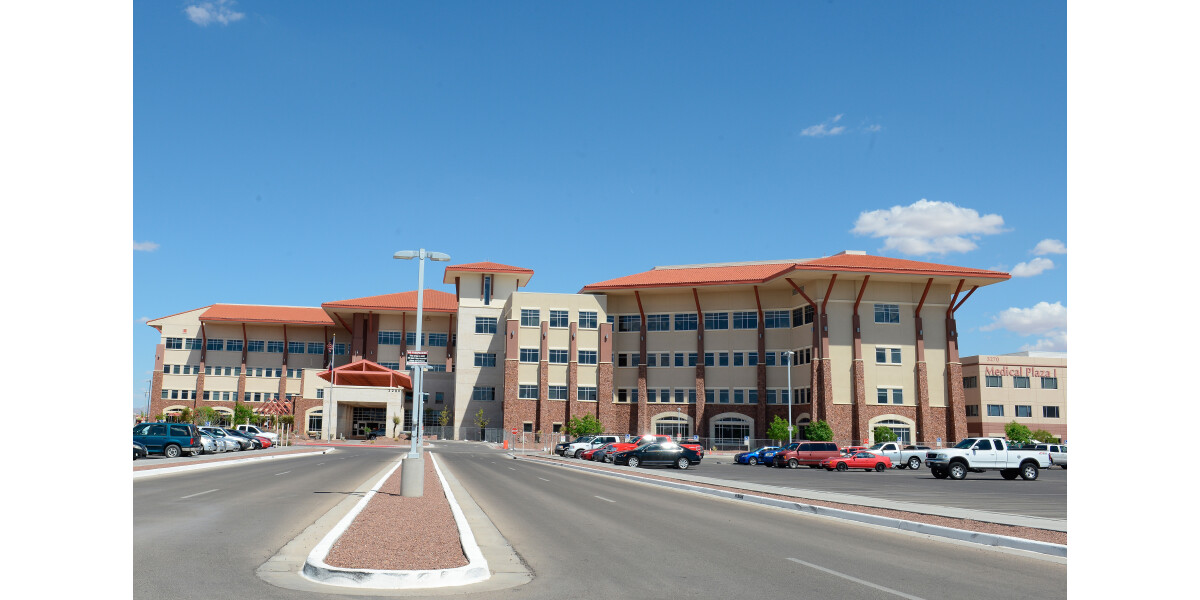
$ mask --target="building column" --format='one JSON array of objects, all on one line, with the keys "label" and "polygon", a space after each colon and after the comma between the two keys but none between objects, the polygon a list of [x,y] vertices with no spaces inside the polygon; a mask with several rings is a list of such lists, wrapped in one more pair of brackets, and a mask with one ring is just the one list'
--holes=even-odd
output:
[{"label": "building column", "polygon": [[401,337],[399,363],[399,368],[398,370],[402,372],[407,371],[407,362],[406,358],[407,350],[407,317],[406,313],[401,313],[402,328]]},{"label": "building column", "polygon": [[[703,437],[709,437],[709,431],[706,411],[705,382],[705,370],[704,355],[705,351],[704,338],[704,317],[698,297],[698,292],[696,288],[692,288],[697,314],[697,360],[695,368],[696,403],[694,413],[695,432]],[[759,402],[765,403],[765,397],[759,399]]]},{"label": "building column", "polygon": [[[767,405],[766,401],[767,391],[767,374],[765,361],[761,358],[765,356],[766,349],[764,316],[762,309],[758,286],[753,286],[757,310],[757,351],[760,358],[756,368],[756,377],[758,396],[761,400],[756,404],[755,439],[766,439],[767,423]],[[788,390],[788,402],[792,402],[790,395],[792,390]],[[790,363],[787,368],[791,368]]]},{"label": "building column", "polygon": [[916,382],[916,407],[914,441],[927,439],[928,428],[930,424],[930,409],[928,379],[928,370],[925,358],[925,346],[923,334],[923,321],[921,317],[921,310],[933,282],[933,278],[929,278],[914,314],[914,323],[916,362],[915,378]]},{"label": "building column", "polygon": [[[165,346],[162,342],[156,345],[155,354],[155,365],[151,381],[150,400],[148,409],[150,414],[146,417],[148,421],[154,419],[155,415],[159,414],[165,406],[162,402],[161,395],[163,384],[163,369],[165,353]],[[155,410],[156,405],[160,406],[158,411]]]},{"label": "building column", "polygon": [[364,319],[366,315],[359,313],[354,313],[352,320],[353,328],[351,342],[351,362],[355,362],[359,360],[363,359],[364,350],[363,345],[363,334],[365,327]]},{"label": "building column", "polygon": [[637,383],[638,401],[636,406],[637,422],[637,428],[635,432],[639,434],[649,433],[649,411],[647,395],[647,323],[639,292],[635,290],[634,294],[637,302],[640,316],[640,331],[638,373]]},{"label": "building column", "polygon": [[578,392],[578,344],[576,338],[578,331],[578,323],[573,321],[569,325],[569,347],[567,381],[567,400],[563,423],[564,429],[572,418],[579,415]]},{"label": "building column", "polygon": [[854,395],[851,413],[852,424],[851,437],[859,441],[867,439],[867,422],[864,408],[866,402],[865,379],[865,366],[863,360],[861,337],[861,322],[858,310],[870,278],[867,274],[862,283],[853,306],[852,321],[853,344],[852,349],[852,361],[853,391]]},{"label": "building column", "polygon": [[454,372],[455,364],[454,366],[456,351],[455,316],[452,312],[449,316],[449,325],[447,335],[446,358],[446,372]]},{"label": "building column", "polygon": [[959,358],[956,320],[949,315],[946,319],[947,345],[947,385],[948,395],[946,413],[946,446],[952,445],[961,439],[968,436],[965,412],[965,395],[962,385],[962,365]]},{"label": "building column", "polygon": [[550,419],[550,402],[548,396],[548,352],[549,348],[548,335],[549,323],[546,319],[540,322],[540,337],[538,371],[538,393],[536,417],[534,423],[534,432],[549,430],[548,424]]},{"label": "building column", "polygon": [[506,326],[505,341],[506,347],[502,403],[503,417],[501,427],[507,429],[514,427],[522,428],[523,416],[518,405],[525,401],[518,400],[519,344],[517,337],[519,329],[518,320],[508,320]]},{"label": "building column", "polygon": [[198,407],[198,403],[203,400],[204,386],[204,372],[206,364],[207,341],[205,324],[201,323],[200,329],[202,342],[200,357],[199,370],[196,380],[196,397],[193,401],[193,413]]},{"label": "building column", "polygon": [[598,331],[599,342],[598,347],[597,384],[597,396],[596,417],[611,432],[615,426],[615,409],[613,395],[613,373],[612,352],[613,348],[612,333],[612,324],[604,322],[599,324]]},{"label": "building column", "polygon": [[364,342],[364,358],[373,362],[378,362],[378,335],[380,324],[380,314],[371,313],[367,315],[366,324],[366,330]]}]

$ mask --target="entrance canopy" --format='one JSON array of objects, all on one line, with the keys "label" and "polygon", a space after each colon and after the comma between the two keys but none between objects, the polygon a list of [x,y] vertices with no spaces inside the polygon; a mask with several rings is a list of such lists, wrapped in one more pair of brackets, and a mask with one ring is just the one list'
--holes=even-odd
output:
[{"label": "entrance canopy", "polygon": [[387,368],[369,360],[364,359],[352,363],[318,373],[318,376],[335,385],[346,385],[376,387],[397,387],[412,390],[411,378],[407,374]]}]

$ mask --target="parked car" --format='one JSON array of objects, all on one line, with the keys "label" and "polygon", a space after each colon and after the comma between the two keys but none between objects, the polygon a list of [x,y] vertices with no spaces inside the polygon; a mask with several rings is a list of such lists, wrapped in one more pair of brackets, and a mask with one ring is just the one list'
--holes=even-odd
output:
[{"label": "parked car", "polygon": [[230,450],[245,450],[253,448],[253,443],[245,438],[231,434],[226,429],[218,427],[202,427],[201,430],[205,431],[220,439],[226,440],[227,443],[231,445]]},{"label": "parked car", "polygon": [[133,429],[133,441],[139,442],[146,446],[148,453],[161,454],[168,458],[174,458],[183,455],[194,455],[200,453],[203,448],[197,426],[189,423],[176,423],[155,422],[136,424]]},{"label": "parked car", "polygon": [[780,450],[780,446],[764,446],[748,452],[739,453],[734,456],[734,464],[740,464],[755,465],[764,462],[763,457],[764,452]]},{"label": "parked car", "polygon": [[[278,433],[271,432],[254,425],[243,424],[237,426],[236,429],[245,433],[255,436],[264,437],[268,439],[273,443],[277,443]],[[372,433],[380,436],[384,435],[383,430],[378,430]]]},{"label": "parked car", "polygon": [[137,460],[139,458],[143,458],[149,455],[146,446],[134,440],[133,445],[133,460]]},{"label": "parked car", "polygon": [[1007,480],[1012,480],[1019,476],[1026,480],[1036,480],[1041,468],[1049,468],[1051,464],[1048,451],[1033,449],[1028,450],[1009,448],[1003,438],[965,438],[952,448],[943,448],[926,453],[926,462],[935,478],[942,479],[949,478],[957,480],[965,479],[967,472],[981,473],[988,470],[999,470],[1002,477]]},{"label": "parked car", "polygon": [[612,462],[612,455],[614,452],[615,444],[606,444],[598,448],[593,451],[592,452],[591,460],[598,462]]},{"label": "parked car", "polygon": [[605,434],[595,435],[583,436],[568,445],[564,451],[563,456],[568,457],[581,458],[583,453],[606,444],[619,442],[620,439],[618,435]]},{"label": "parked car", "polygon": [[1058,466],[1065,470],[1067,467],[1067,446],[1060,444],[1034,444],[1033,449],[1048,451],[1051,462],[1053,466]]},{"label": "parked car", "polygon": [[618,452],[612,456],[614,465],[626,464],[631,467],[658,465],[669,465],[681,469],[686,469],[693,465],[699,465],[702,458],[699,452],[672,442],[656,442],[643,445],[630,450]]},{"label": "parked car", "polygon": [[860,451],[868,450],[867,446],[848,446],[841,449],[841,453],[848,455],[852,455]]},{"label": "parked car", "polygon": [[934,448],[922,445],[906,445],[902,448],[898,442],[879,442],[869,448],[868,451],[886,456],[900,469],[910,468],[914,470],[919,469],[922,463],[922,459],[929,450]]},{"label": "parked car", "polygon": [[262,449],[262,443],[258,438],[236,429],[224,428],[222,430],[236,438],[244,439],[250,442],[250,447],[242,446],[246,449]]},{"label": "parked car", "polygon": [[218,451],[216,440],[210,435],[200,430],[200,439],[202,447],[200,454],[214,454]]},{"label": "parked car", "polygon": [[261,436],[254,436],[260,444],[263,449],[271,447],[273,445],[273,441],[269,438]]},{"label": "parked car", "polygon": [[823,460],[841,456],[841,452],[833,442],[826,442],[802,440],[786,446],[774,455],[773,466],[780,467],[797,468],[803,465],[814,469],[820,467]]},{"label": "parked car", "polygon": [[860,451],[850,455],[827,458],[820,463],[827,471],[845,471],[849,469],[862,469],[870,471],[882,472],[892,466],[890,458],[867,451]]},{"label": "parked car", "polygon": [[[622,452],[632,450],[638,447],[654,443],[671,442],[673,441],[670,435],[654,434],[648,434],[636,437],[630,442],[618,442],[614,444],[613,452]],[[674,442],[681,446],[694,450],[702,459],[704,455],[703,447],[698,443],[687,441]]]}]

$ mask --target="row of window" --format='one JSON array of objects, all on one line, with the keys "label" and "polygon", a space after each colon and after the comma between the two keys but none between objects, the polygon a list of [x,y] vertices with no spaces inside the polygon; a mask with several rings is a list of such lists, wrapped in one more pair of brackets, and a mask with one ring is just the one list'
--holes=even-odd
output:
[{"label": "row of window", "polygon": [[[569,349],[548,349],[547,362],[553,364],[569,364]],[[521,348],[519,352],[519,361],[523,363],[538,363],[540,359],[540,348]],[[578,363],[582,365],[596,365],[598,360],[598,352],[594,350],[578,350]],[[476,366],[495,366],[495,354],[483,353],[476,353]]]},{"label": "row of window", "polygon": [[[520,324],[524,327],[539,327],[541,320],[541,309],[521,309],[520,316]],[[569,328],[569,311],[552,309],[549,312],[549,328]],[[596,329],[598,321],[598,311],[579,311],[579,329]]]},{"label": "row of window", "polygon": [[[261,340],[251,340],[208,338],[206,346],[202,338],[190,338],[168,337],[164,339],[166,349],[174,349],[198,350],[206,347],[210,351],[232,351],[239,352],[244,349],[249,352],[283,353],[286,346],[288,354],[311,354],[324,355],[327,345],[322,342],[286,342],[281,341]],[[343,355],[347,354],[347,344],[334,344],[334,354]]]},{"label": "row of window", "polygon": [[[985,387],[990,388],[1003,388],[1003,376],[985,376]],[[1030,388],[1030,377],[1018,376],[1012,376],[1013,387],[1019,389],[1026,389]],[[1041,389],[1058,389],[1058,381],[1057,377],[1039,377],[1040,381]],[[967,389],[978,388],[978,376],[970,376],[968,377],[963,377],[963,387]]]},{"label": "row of window", "polygon": [[[722,352],[704,352],[704,366],[757,366],[760,361],[758,352]],[[647,367],[693,367],[697,365],[699,354],[694,352],[689,353],[679,352],[674,353],[662,352],[647,353],[645,363]],[[641,353],[617,353],[615,357],[616,367],[636,367],[641,365]],[[766,366],[786,366],[788,361],[786,351],[776,351],[772,350],[763,354],[763,361]],[[812,357],[811,348],[805,348],[793,352],[791,364],[796,365],[811,363]]]},{"label": "row of window", "polygon": [[[707,404],[748,404],[753,405],[758,403],[758,391],[755,387],[741,389],[705,389],[705,400]],[[646,402],[651,403],[680,403],[695,404],[697,400],[696,390],[692,388],[651,388],[646,390]],[[766,392],[766,404],[788,404],[791,396],[786,388],[768,388]],[[616,392],[616,403],[639,403],[638,388],[618,388]],[[806,404],[811,402],[811,388],[800,388],[795,391],[796,404]]]},{"label": "row of window", "polygon": [[[987,404],[987,415],[990,417],[1005,417],[1005,406],[1000,404]],[[1056,406],[1042,406],[1042,418],[1060,418],[1060,407]],[[1015,405],[1015,417],[1022,418],[1020,417],[1028,418],[1032,417],[1032,405]],[[967,417],[978,417],[980,412],[978,405],[969,405],[965,407]]]},{"label": "row of window", "polygon": [[[401,345],[403,339],[403,343],[412,346],[416,345],[417,337],[415,331],[406,332],[394,331],[379,331],[377,337],[378,345]],[[446,347],[450,338],[449,334],[437,332],[423,333],[423,346],[442,347]]]},{"label": "row of window", "polygon": [[[729,330],[732,321],[732,329],[758,329],[758,316],[757,311],[723,312],[704,313],[704,330]],[[698,329],[699,319],[696,313],[677,313],[675,314],[654,314],[646,315],[646,331],[694,331]],[[797,320],[795,326],[812,322],[812,307],[803,307],[795,311],[781,310],[769,310],[763,312],[763,323],[765,328],[787,328],[793,326],[794,316]],[[618,332],[641,331],[641,315],[619,315],[616,322]]]},{"label": "row of window", "polygon": [[[267,367],[247,367],[245,371],[247,377],[283,377],[285,372],[288,378],[302,378],[303,369],[287,369]],[[203,371],[206,376],[240,376],[242,372],[241,367],[217,366],[205,366]],[[199,365],[172,365],[164,364],[163,369],[163,374],[199,375],[201,370]]]},{"label": "row of window", "polygon": [[[161,399],[180,400],[197,400],[197,390],[162,389],[161,394]],[[237,391],[203,391],[202,399],[208,401],[236,401]],[[279,394],[275,392],[243,392],[243,402],[263,402],[279,399]],[[295,400],[300,394],[288,393],[283,396],[287,400]]]}]

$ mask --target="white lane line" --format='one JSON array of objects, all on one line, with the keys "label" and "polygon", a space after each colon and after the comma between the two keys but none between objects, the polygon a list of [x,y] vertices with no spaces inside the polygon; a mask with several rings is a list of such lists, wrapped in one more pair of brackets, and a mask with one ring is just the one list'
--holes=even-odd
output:
[{"label": "white lane line", "polygon": [[317,463],[317,467],[318,466],[325,464],[326,463]]},{"label": "white lane line", "polygon": [[550,480],[544,478],[538,477],[540,480],[549,482]]},{"label": "white lane line", "polygon": [[515,468],[509,467],[510,470],[516,470]]},{"label": "white lane line", "polygon": [[276,476],[288,473],[290,473],[290,471],[286,471],[284,472],[275,474]]},{"label": "white lane line", "polygon": [[597,498],[606,501],[615,503],[615,500],[608,499],[600,496],[594,496]]},{"label": "white lane line", "polygon": [[181,497],[181,499],[186,499],[205,494],[217,491],[219,491],[219,489],[212,489],[214,490],[210,490],[186,496]]},{"label": "white lane line", "polygon": [[911,600],[924,600],[921,598],[888,588],[832,570],[810,563],[794,558],[789,557],[788,560],[855,582],[875,589],[896,595]]}]

